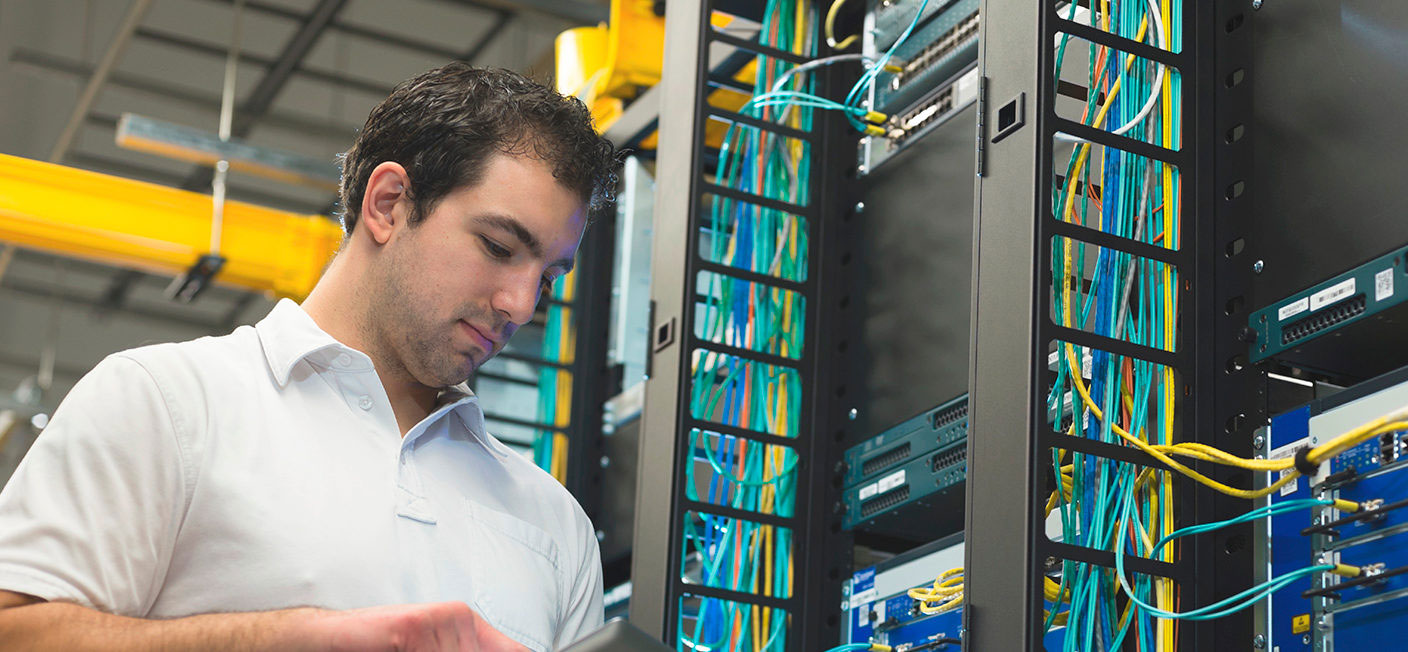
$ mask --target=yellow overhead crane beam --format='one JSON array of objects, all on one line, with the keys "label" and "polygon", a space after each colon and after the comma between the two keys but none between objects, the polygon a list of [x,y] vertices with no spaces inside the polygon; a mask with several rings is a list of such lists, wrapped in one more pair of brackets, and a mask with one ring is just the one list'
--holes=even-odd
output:
[{"label": "yellow overhead crane beam", "polygon": [[[591,111],[598,132],[605,133],[624,113],[626,105],[643,90],[658,83],[662,74],[664,41],[664,18],[654,14],[651,0],[611,0],[608,23],[569,29],[559,34],[555,41],[555,84],[559,93],[578,96]],[[730,89],[715,89],[707,98],[711,105],[737,112],[751,96]],[[711,120],[706,126],[706,144],[716,148],[720,146],[727,128],[725,124]],[[732,76],[737,80],[752,84],[756,76],[756,62],[750,62]],[[734,23],[735,17],[716,11],[711,14],[711,25],[722,30]],[[652,134],[639,143],[641,149],[654,150],[659,136]]]},{"label": "yellow overhead crane beam", "polygon": [[[199,257],[209,252],[212,223],[212,198],[207,195],[18,157],[0,154],[0,241],[26,248],[138,269],[155,274],[177,276],[186,272]],[[220,254],[227,259],[215,282],[302,300],[309,293],[343,239],[341,227],[325,216],[290,213],[240,202],[225,202]]]}]

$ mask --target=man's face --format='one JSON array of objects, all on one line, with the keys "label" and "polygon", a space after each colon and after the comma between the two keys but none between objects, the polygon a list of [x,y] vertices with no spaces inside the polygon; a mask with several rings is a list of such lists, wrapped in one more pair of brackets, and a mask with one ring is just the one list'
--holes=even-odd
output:
[{"label": "man's face", "polygon": [[531,320],[541,293],[570,270],[585,227],[585,207],[578,196],[555,180],[547,163],[529,158],[495,154],[489,161],[480,182],[472,186],[463,186],[446,195],[420,223],[397,230],[385,246],[384,284],[375,290],[372,319],[379,338],[416,381],[429,387],[446,387],[466,381],[475,370],[500,350],[519,326]]}]

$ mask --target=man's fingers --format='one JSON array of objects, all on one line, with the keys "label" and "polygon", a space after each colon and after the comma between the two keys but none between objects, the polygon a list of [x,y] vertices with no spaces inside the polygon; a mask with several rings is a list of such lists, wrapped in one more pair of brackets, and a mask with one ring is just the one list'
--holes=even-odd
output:
[{"label": "man's fingers", "polygon": [[457,622],[462,623],[460,630],[462,643],[459,649],[465,652],[530,652],[527,648],[496,629],[481,615],[461,603],[456,603],[463,607],[463,612],[457,615]]}]

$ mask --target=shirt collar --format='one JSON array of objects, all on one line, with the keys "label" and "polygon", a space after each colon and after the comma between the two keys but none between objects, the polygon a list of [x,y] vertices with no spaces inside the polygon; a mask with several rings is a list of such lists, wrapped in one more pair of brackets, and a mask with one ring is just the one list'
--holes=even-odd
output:
[{"label": "shirt collar", "polygon": [[317,352],[335,348],[353,351],[322,330],[300,305],[285,297],[279,301],[267,316],[255,325],[267,363],[276,381],[281,387],[286,386],[297,363]]}]

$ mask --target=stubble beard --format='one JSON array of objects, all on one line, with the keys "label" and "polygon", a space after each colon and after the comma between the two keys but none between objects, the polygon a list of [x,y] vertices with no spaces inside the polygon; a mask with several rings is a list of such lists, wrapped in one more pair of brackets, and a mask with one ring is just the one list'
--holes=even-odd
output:
[{"label": "stubble beard", "polygon": [[439,323],[428,307],[435,304],[417,292],[419,285],[409,278],[409,270],[400,258],[390,260],[383,283],[377,285],[380,296],[370,297],[365,314],[373,332],[377,334],[376,340],[384,344],[382,353],[390,357],[388,363],[399,365],[408,376],[423,385],[436,388],[452,387],[468,380],[482,361],[469,360],[466,364],[454,345],[456,322]]}]

